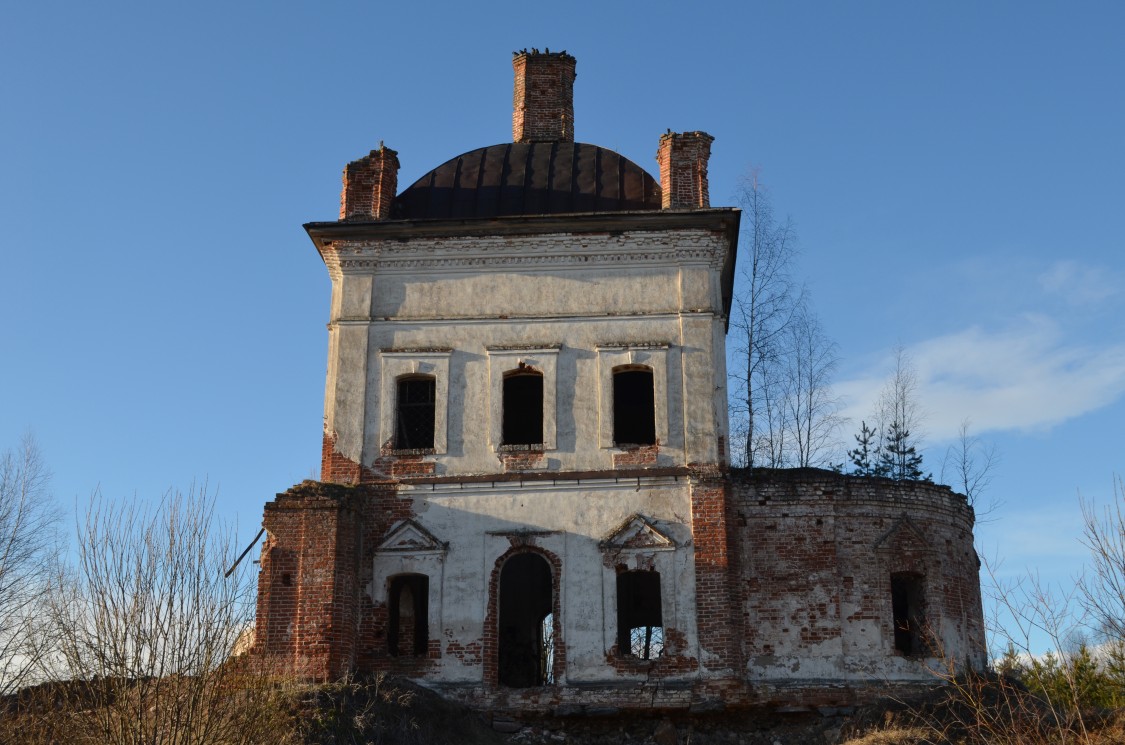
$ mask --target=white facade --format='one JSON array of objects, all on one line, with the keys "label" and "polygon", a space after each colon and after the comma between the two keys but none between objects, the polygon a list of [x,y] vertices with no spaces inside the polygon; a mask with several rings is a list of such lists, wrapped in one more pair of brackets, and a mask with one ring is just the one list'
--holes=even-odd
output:
[{"label": "white facade", "polygon": [[[486,474],[499,470],[499,380],[522,362],[544,373],[544,447],[549,471],[613,470],[612,371],[623,364],[650,367],[654,375],[659,466],[726,461],[718,440],[726,441],[725,317],[721,272],[730,261],[728,235],[712,228],[673,231],[635,231],[617,235],[567,233],[347,241],[322,250],[333,281],[325,426],[340,454],[367,467],[394,445],[395,381],[405,374],[432,375],[437,385],[434,454],[437,475]],[[711,211],[729,219],[734,211]]]}]

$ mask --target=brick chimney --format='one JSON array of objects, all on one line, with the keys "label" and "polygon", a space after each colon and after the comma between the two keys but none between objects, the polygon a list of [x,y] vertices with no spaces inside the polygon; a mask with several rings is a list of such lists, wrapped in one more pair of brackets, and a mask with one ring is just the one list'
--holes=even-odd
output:
[{"label": "brick chimney", "polygon": [[340,220],[385,220],[390,218],[393,202],[396,195],[399,164],[397,153],[380,143],[379,149],[371,151],[369,155],[348,164],[343,173],[343,187],[341,195]]},{"label": "brick chimney", "polygon": [[573,85],[575,78],[576,59],[564,51],[553,53],[527,49],[513,53],[513,66],[515,74],[513,116],[513,141],[519,143],[543,141],[552,142],[574,142]]},{"label": "brick chimney", "polygon": [[690,209],[709,208],[708,165],[711,144],[715,138],[704,132],[669,133],[661,136],[656,158],[659,164],[662,193],[662,208],[667,209]]}]

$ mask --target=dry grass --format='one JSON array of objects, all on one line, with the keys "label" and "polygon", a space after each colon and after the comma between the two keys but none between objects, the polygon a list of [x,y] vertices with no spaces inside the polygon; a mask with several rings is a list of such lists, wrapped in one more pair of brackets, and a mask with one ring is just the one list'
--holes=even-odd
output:
[{"label": "dry grass", "polygon": [[924,695],[905,700],[888,700],[863,707],[843,729],[843,745],[1125,745],[1125,709],[1071,708],[1056,706],[1028,690],[1016,681],[999,676],[972,675],[956,678]]},{"label": "dry grass", "polygon": [[935,742],[931,739],[931,735],[929,730],[918,727],[893,727],[891,728],[871,731],[859,737],[847,740],[843,745],[930,745]]}]

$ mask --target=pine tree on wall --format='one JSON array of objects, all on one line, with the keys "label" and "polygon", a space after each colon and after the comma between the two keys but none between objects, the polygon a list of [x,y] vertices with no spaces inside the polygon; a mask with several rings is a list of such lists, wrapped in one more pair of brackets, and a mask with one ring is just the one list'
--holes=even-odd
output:
[{"label": "pine tree on wall", "polygon": [[881,471],[881,462],[876,459],[877,453],[877,446],[875,446],[877,434],[876,430],[868,427],[864,421],[861,426],[861,433],[854,435],[857,445],[855,449],[848,451],[847,456],[851,461],[853,468],[852,472],[856,475],[863,476],[875,476],[884,475]]},{"label": "pine tree on wall", "polygon": [[909,430],[905,429],[897,422],[892,422],[884,439],[884,443],[880,456],[878,467],[882,472],[876,475],[883,475],[893,479],[900,480],[929,481],[932,475],[924,475],[921,469],[922,457],[911,443]]}]

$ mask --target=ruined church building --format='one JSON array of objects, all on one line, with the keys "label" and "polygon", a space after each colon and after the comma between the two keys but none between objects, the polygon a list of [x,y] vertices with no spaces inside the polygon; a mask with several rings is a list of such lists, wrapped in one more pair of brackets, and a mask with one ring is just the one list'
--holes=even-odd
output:
[{"label": "ruined church building", "polygon": [[947,486],[842,475],[816,469],[747,472],[729,469],[725,337],[731,305],[740,211],[710,206],[707,174],[712,136],[696,131],[658,137],[659,179],[614,151],[574,140],[574,56],[534,50],[515,54],[513,141],[472,150],[441,164],[399,193],[397,152],[383,146],[346,166],[339,220],[304,225],[332,277],[322,474],[279,495],[265,506],[255,650],[283,669],[315,679],[382,671],[403,675],[474,705],[557,711],[602,707],[705,710],[730,704],[843,702],[885,685],[933,682],[926,660],[939,655],[977,667],[984,663],[984,635],[972,508]]}]

